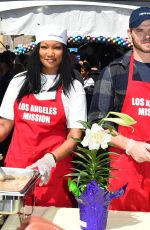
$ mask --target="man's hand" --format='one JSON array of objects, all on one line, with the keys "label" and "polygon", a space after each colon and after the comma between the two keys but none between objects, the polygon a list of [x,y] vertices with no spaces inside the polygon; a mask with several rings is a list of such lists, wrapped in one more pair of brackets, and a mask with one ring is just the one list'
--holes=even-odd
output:
[{"label": "man's hand", "polygon": [[131,156],[134,160],[140,163],[148,161],[150,161],[150,144],[144,142],[136,141],[132,139],[129,139],[127,143],[126,152],[126,154]]},{"label": "man's hand", "polygon": [[39,172],[41,176],[41,180],[39,185],[42,186],[43,184],[47,184],[50,176],[51,169],[54,167],[56,167],[56,163],[54,158],[52,154],[48,153],[43,156],[45,157],[43,157],[37,161],[33,164],[27,167],[28,168],[32,168],[30,169],[37,168],[38,168]]}]

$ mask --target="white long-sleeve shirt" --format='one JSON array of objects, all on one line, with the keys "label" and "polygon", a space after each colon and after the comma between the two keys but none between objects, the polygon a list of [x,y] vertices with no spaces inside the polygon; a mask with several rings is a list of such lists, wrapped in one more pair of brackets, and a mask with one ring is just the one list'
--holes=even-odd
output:
[{"label": "white long-sleeve shirt", "polygon": [[[68,97],[62,92],[62,100],[64,107],[67,123],[67,128],[82,128],[82,126],[78,121],[80,120],[85,121],[87,120],[86,101],[85,93],[84,89],[82,85],[78,80],[74,80]],[[5,118],[7,119],[14,120],[14,103],[16,99],[20,89],[24,81],[26,75],[18,74],[11,81],[8,87],[2,102],[0,109],[0,116]],[[47,92],[47,91],[52,85],[54,83],[55,75],[47,75],[41,74],[41,81],[43,85],[41,92],[39,94],[35,94],[35,97],[40,100],[53,99],[55,99],[56,95],[56,92]]]}]

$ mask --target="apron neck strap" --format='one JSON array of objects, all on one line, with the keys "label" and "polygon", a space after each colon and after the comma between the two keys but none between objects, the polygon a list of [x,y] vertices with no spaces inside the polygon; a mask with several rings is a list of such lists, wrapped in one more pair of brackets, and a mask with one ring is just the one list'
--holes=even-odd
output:
[{"label": "apron neck strap", "polygon": [[129,73],[129,81],[132,81],[133,77],[134,67],[134,57],[133,52],[130,59]]}]

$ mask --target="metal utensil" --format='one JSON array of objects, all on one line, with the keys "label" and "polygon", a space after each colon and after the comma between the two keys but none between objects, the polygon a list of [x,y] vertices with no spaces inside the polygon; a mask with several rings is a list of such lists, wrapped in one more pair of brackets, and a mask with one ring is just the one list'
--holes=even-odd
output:
[{"label": "metal utensil", "polygon": [[2,176],[2,181],[9,180],[14,180],[15,178],[15,177],[11,175],[7,175],[4,170],[0,167],[0,173]]}]

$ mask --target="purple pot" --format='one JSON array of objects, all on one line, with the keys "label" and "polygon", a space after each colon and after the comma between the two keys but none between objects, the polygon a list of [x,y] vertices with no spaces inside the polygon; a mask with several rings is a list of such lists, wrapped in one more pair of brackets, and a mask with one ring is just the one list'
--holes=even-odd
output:
[{"label": "purple pot", "polygon": [[110,203],[113,198],[118,197],[119,197],[124,194],[127,185],[123,186],[122,188],[118,190],[113,193],[111,193],[107,190],[99,187],[96,181],[92,180],[87,186],[86,190],[81,194],[80,198],[77,198],[79,210],[80,210],[80,225],[82,230],[105,230],[106,228],[108,212],[108,208]]}]

